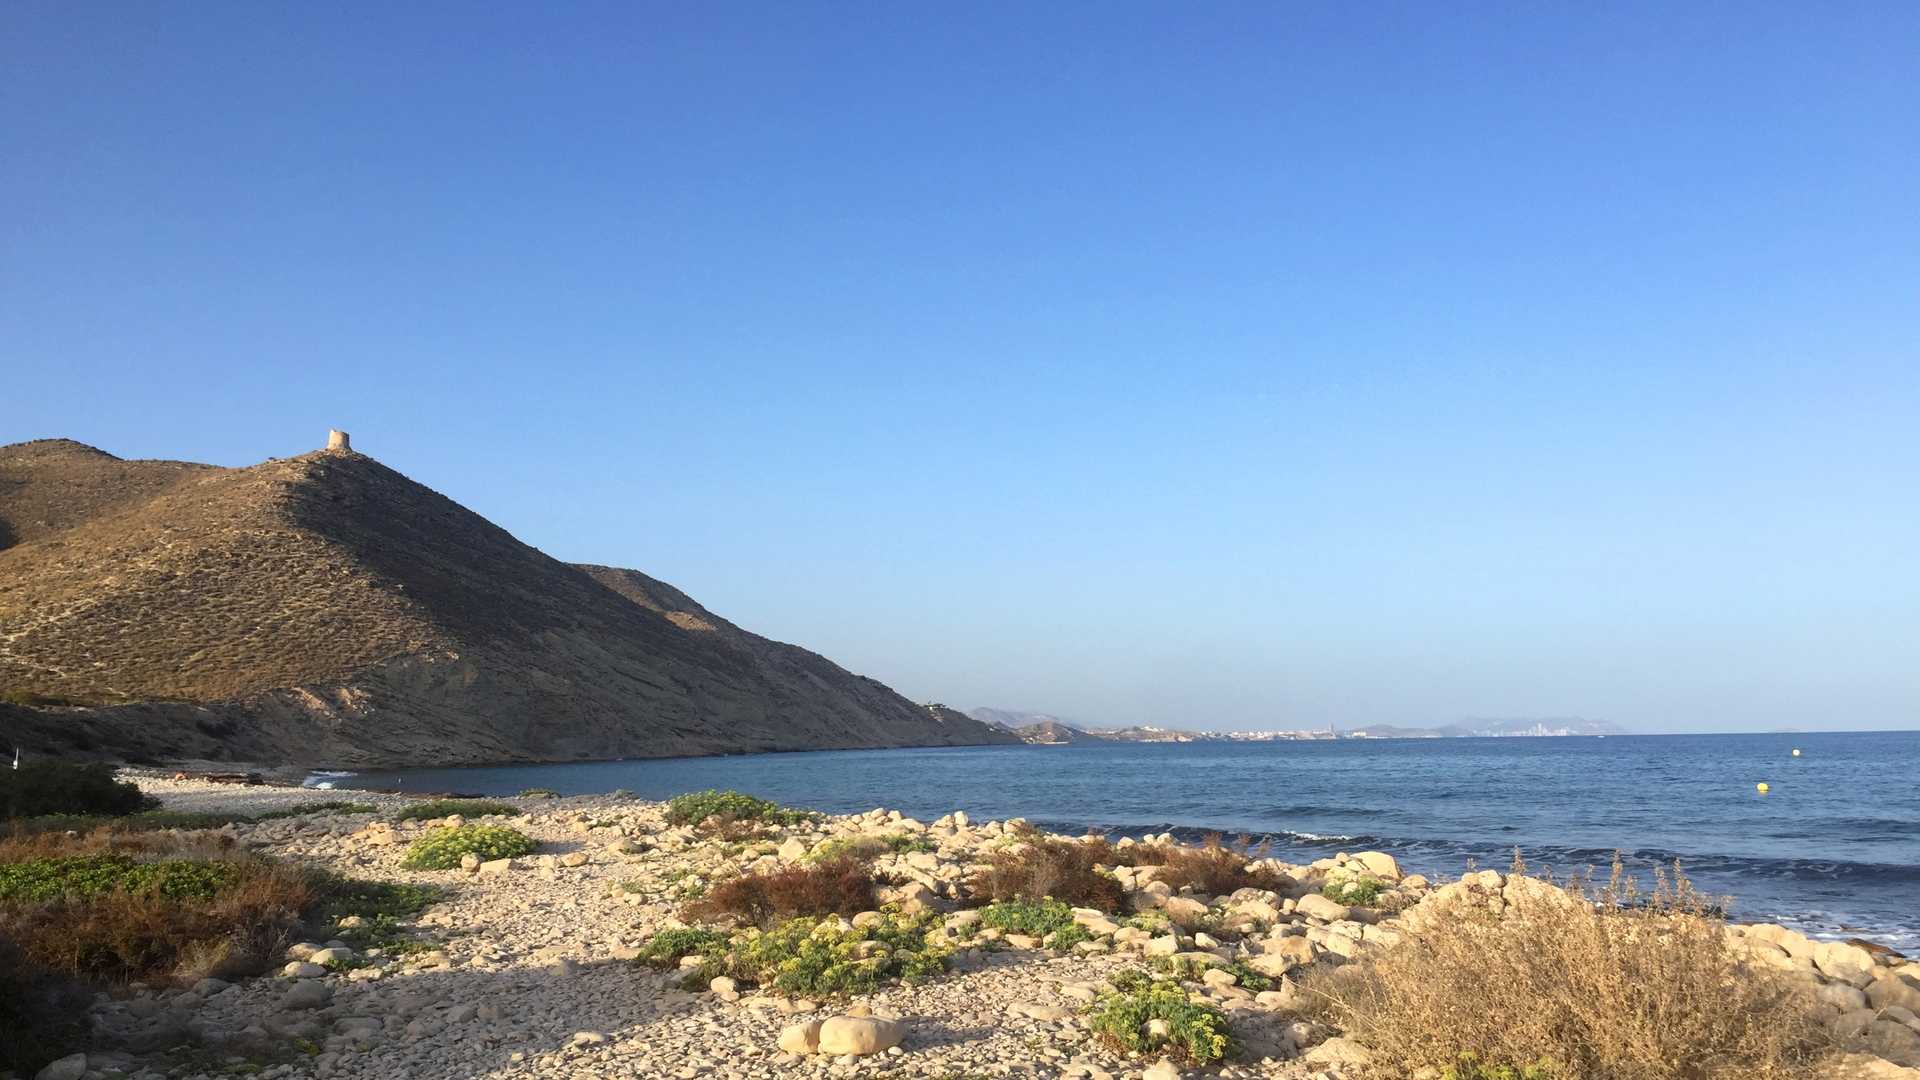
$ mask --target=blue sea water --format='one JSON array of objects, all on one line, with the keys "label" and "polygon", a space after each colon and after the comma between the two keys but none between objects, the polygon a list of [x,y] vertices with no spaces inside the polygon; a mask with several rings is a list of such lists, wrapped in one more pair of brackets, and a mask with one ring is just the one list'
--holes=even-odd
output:
[{"label": "blue sea water", "polygon": [[337,787],[503,794],[539,787],[574,795],[625,789],[653,799],[710,787],[739,789],[791,805],[838,813],[888,807],[926,821],[960,808],[979,820],[1019,816],[1062,831],[1221,833],[1268,839],[1282,858],[1301,862],[1342,850],[1382,849],[1396,855],[1406,871],[1453,877],[1470,867],[1505,869],[1517,847],[1532,865],[1561,873],[1607,867],[1617,849],[1638,873],[1677,859],[1697,887],[1731,899],[1736,918],[1778,920],[1822,936],[1857,936],[1907,951],[1920,950],[1920,732],[1093,745],[848,751],[471,768],[376,771],[325,778]]}]

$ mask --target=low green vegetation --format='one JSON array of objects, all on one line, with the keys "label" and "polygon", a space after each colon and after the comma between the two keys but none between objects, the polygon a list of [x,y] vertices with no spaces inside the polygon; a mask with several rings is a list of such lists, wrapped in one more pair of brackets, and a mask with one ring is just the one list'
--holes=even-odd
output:
[{"label": "low green vegetation", "polygon": [[792,995],[825,996],[871,992],[890,982],[917,982],[944,972],[949,951],[929,933],[939,918],[935,915],[907,916],[889,911],[864,926],[844,930],[836,919],[795,918],[766,931],[748,929],[724,936],[708,931],[685,929],[663,931],[647,943],[641,955],[650,962],[670,967],[686,955],[700,955],[705,961],[689,975],[689,982],[702,984],[720,975]]},{"label": "low green vegetation", "polygon": [[1210,1006],[1192,1002],[1180,987],[1154,982],[1141,975],[1131,978],[1114,980],[1119,989],[1098,999],[1088,1022],[1099,1040],[1121,1053],[1164,1054],[1186,1064],[1205,1065],[1229,1057],[1237,1048],[1223,1013]]},{"label": "low green vegetation", "polygon": [[980,924],[1007,932],[1044,937],[1073,924],[1072,909],[1064,902],[1049,899],[1043,900],[1014,899],[994,902],[980,909]]},{"label": "low green vegetation", "polygon": [[371,804],[337,800],[330,800],[254,815],[251,820],[257,822],[315,815],[373,814],[378,812],[378,807]]},{"label": "low green vegetation", "polygon": [[842,858],[851,858],[867,861],[888,854],[936,851],[938,846],[930,837],[901,833],[881,835],[864,835],[832,838],[823,842],[808,855],[809,861],[821,862]]},{"label": "low green vegetation", "polygon": [[1275,983],[1272,978],[1255,970],[1240,960],[1233,960],[1223,966],[1223,970],[1235,976],[1237,986],[1254,993],[1274,989]]},{"label": "low green vegetation", "polygon": [[518,797],[527,798],[555,799],[560,797],[558,792],[551,789],[541,788],[529,788],[520,792]]},{"label": "low green vegetation", "polygon": [[640,960],[656,965],[667,966],[675,964],[684,956],[695,955],[703,956],[726,949],[730,941],[730,935],[695,928],[675,928],[662,931],[650,938],[640,951]]},{"label": "low green vegetation", "polygon": [[537,846],[534,840],[514,829],[498,826],[463,825],[434,830],[411,845],[401,863],[403,868],[418,870],[443,870],[459,868],[464,855],[472,854],[484,861],[488,861],[531,854]]},{"label": "low green vegetation", "polygon": [[1338,903],[1349,906],[1368,907],[1377,906],[1385,886],[1381,881],[1371,878],[1359,878],[1342,881],[1330,882],[1322,888],[1322,895]]},{"label": "low green vegetation", "polygon": [[1179,980],[1197,980],[1208,970],[1224,966],[1224,962],[1211,955],[1178,954],[1153,957],[1149,964],[1153,971]]},{"label": "low green vegetation", "polygon": [[756,926],[766,929],[798,916],[855,915],[877,907],[876,883],[868,867],[854,859],[844,858],[812,865],[791,865],[760,873],[744,874],[716,882],[704,895],[687,906],[683,916],[694,921]]},{"label": "low green vegetation", "polygon": [[92,815],[118,817],[157,808],[157,800],[142,794],[136,784],[117,780],[112,766],[105,763],[29,762],[16,769],[0,769],[0,818],[26,818],[47,815]]},{"label": "low green vegetation", "polygon": [[139,861],[122,854],[90,854],[32,859],[0,864],[0,902],[11,903],[85,899],[111,892],[150,892],[170,898],[208,900],[239,877],[241,865],[235,862],[188,860]]},{"label": "low green vegetation", "polygon": [[[378,947],[390,953],[416,952],[433,947],[431,943],[418,941],[402,929],[402,924],[410,921],[443,896],[441,889],[427,885],[354,879],[322,874],[313,879],[318,899],[308,916],[323,931],[346,941],[358,951]],[[340,921],[358,918],[358,926],[340,927]]]},{"label": "low green vegetation", "polygon": [[1556,1080],[1556,1074],[1549,1063],[1541,1062],[1526,1066],[1496,1065],[1485,1064],[1471,1054],[1463,1054],[1455,1064],[1445,1067],[1441,1073],[1441,1080]]},{"label": "low green vegetation", "polygon": [[458,815],[468,818],[490,816],[518,816],[521,812],[518,808],[506,803],[474,799],[439,799],[410,804],[394,815],[393,821],[430,820]]},{"label": "low green vegetation", "polygon": [[667,823],[675,825],[700,826],[705,824],[749,821],[785,825],[798,824],[812,819],[814,815],[806,811],[783,807],[773,802],[733,790],[708,790],[676,796],[669,800],[666,816]]}]

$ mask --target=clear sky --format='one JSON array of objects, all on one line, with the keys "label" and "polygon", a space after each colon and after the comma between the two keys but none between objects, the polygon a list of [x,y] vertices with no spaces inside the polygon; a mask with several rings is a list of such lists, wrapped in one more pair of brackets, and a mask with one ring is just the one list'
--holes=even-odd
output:
[{"label": "clear sky", "polygon": [[1465,716],[1585,715],[1647,730],[1920,727],[1920,4],[1501,5],[1103,4],[9,4],[0,19],[0,441],[69,435],[121,455],[244,464],[319,447],[328,427],[558,557],[641,567],[749,628],[806,645],[919,699],[1051,711],[1088,722],[1248,728],[1444,723]]}]

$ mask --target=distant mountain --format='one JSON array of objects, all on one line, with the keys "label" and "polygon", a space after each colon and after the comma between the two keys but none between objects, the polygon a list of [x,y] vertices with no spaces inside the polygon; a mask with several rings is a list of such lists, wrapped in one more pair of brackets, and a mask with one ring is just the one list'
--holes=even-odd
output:
[{"label": "distant mountain", "polygon": [[559,562],[473,512],[365,455],[338,447],[236,469],[182,462],[125,460],[68,439],[0,446],[0,751],[18,744],[30,755],[79,752],[146,760],[204,759],[351,766],[576,760],[774,750],[1009,743],[1013,737],[950,709],[925,707],[805,649],[760,637],[706,610],[680,590],[634,570]]}]

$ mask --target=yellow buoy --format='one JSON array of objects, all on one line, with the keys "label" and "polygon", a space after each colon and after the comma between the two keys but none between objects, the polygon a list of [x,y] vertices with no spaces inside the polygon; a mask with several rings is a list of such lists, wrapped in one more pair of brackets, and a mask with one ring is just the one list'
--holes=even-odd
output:
[{"label": "yellow buoy", "polygon": [[1797,757],[1801,756],[1801,750],[1798,748],[1794,748],[1792,751],[1792,756]]},{"label": "yellow buoy", "polygon": [[1768,784],[1764,782],[1761,782],[1756,785],[1756,790],[1763,795],[1768,793],[1770,789]]}]

